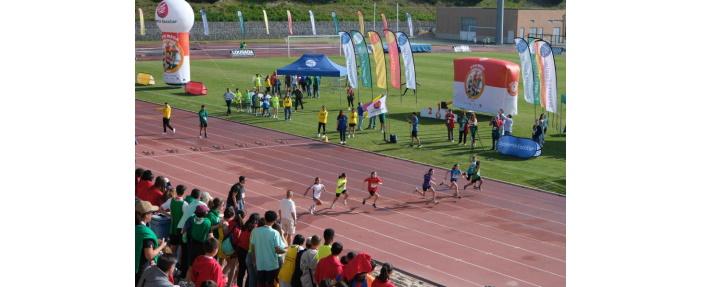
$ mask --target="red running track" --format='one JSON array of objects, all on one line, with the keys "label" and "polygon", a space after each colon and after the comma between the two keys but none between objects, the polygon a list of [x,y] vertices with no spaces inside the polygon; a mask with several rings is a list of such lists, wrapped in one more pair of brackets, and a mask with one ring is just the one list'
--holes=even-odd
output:
[{"label": "red running track", "polygon": [[[185,184],[190,189],[197,187],[216,197],[226,198],[229,188],[241,174],[247,176],[247,208],[250,213],[278,209],[278,203],[288,188],[294,190],[299,219],[297,232],[307,236],[320,235],[327,226],[336,229],[337,240],[343,243],[346,250],[365,251],[381,262],[389,262],[406,271],[448,286],[565,286],[565,198],[508,184],[486,180],[480,193],[469,189],[462,199],[451,199],[449,191],[439,189],[440,204],[428,205],[412,191],[420,184],[428,166],[278,132],[215,118],[209,120],[208,139],[200,139],[197,114],[173,109],[173,123],[177,133],[162,135],[161,116],[157,105],[136,101],[136,107],[136,166],[153,170],[155,174],[167,176],[174,184]],[[308,215],[311,199],[302,197],[305,188],[311,184],[315,176],[319,176],[330,192],[321,196],[325,203],[318,215]],[[367,193],[362,181],[374,169],[384,180],[377,209],[360,203]],[[334,210],[328,209],[333,193],[336,178],[342,171],[348,175],[349,207],[337,203]],[[436,174],[441,178],[446,170],[439,170]],[[146,155],[147,150],[155,153]]]}]

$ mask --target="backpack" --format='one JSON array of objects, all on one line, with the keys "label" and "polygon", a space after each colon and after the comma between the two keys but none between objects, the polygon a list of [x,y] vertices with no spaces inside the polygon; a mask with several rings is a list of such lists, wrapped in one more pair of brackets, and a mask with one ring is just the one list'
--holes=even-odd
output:
[{"label": "backpack", "polygon": [[298,251],[295,261],[295,267],[291,280],[291,286],[294,287],[302,287],[301,277],[302,273],[302,271],[300,267],[300,262],[302,255],[309,249],[303,249],[305,250]]}]

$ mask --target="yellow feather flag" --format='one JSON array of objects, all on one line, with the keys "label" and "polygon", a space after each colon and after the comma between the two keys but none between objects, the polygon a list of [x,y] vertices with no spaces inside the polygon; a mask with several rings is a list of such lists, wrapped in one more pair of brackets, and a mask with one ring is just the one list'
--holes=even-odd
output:
[{"label": "yellow feather flag", "polygon": [[369,41],[372,48],[372,54],[375,65],[376,86],[381,89],[385,89],[387,86],[387,82],[385,60],[384,52],[382,42],[380,37],[378,33],[374,31],[369,31],[368,34]]},{"label": "yellow feather flag", "polygon": [[267,35],[271,34],[269,32],[269,27],[267,14],[266,10],[263,10],[264,21],[265,25],[266,33]]},{"label": "yellow feather flag", "polygon": [[357,11],[358,18],[359,24],[359,31],[361,34],[365,34],[364,26],[364,22],[363,15],[361,11]]},{"label": "yellow feather flag", "polygon": [[143,15],[143,12],[141,8],[138,8],[139,15],[140,27],[140,35],[144,36],[146,31],[145,27]]}]

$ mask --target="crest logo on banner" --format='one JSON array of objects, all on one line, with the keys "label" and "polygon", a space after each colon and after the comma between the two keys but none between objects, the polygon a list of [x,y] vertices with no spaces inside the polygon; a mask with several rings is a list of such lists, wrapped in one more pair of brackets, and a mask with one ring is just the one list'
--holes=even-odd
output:
[{"label": "crest logo on banner", "polygon": [[305,60],[305,64],[306,66],[312,68],[310,67],[315,67],[317,63],[314,60],[310,59],[306,61]]},{"label": "crest logo on banner", "polygon": [[508,87],[508,93],[512,96],[517,96],[518,94],[518,81],[513,81],[515,82],[511,82]]},{"label": "crest logo on banner", "polygon": [[484,67],[481,65],[472,65],[465,82],[465,92],[468,98],[474,100],[480,98],[484,91],[485,84],[485,80]]},{"label": "crest logo on banner", "polygon": [[524,41],[517,41],[517,43],[516,47],[518,52],[521,53],[525,52],[528,48],[528,44]]},{"label": "crest logo on banner", "polygon": [[542,57],[547,57],[551,54],[551,50],[549,46],[550,45],[542,45],[540,48],[540,52]]},{"label": "crest logo on banner", "polygon": [[168,6],[166,2],[164,1],[163,1],[158,5],[157,10],[157,15],[162,18],[165,18],[168,14]]}]

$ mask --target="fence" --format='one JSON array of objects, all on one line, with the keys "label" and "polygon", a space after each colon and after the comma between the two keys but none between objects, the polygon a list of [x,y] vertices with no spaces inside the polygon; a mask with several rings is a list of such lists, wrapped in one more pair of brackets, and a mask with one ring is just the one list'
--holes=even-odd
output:
[{"label": "fence", "polygon": [[[195,22],[190,32],[190,41],[219,40],[239,40],[243,39],[238,21],[232,21],[230,22],[208,22],[209,30],[209,36],[204,35],[202,22]],[[245,23],[246,31],[245,39],[279,39],[288,36],[288,23],[285,21],[269,21],[270,36],[265,33],[265,26],[263,21],[248,21]],[[135,21],[135,27],[136,41],[160,40],[161,33],[154,21],[145,22],[146,32],[143,36],[139,34],[139,22]],[[312,35],[311,25],[309,21],[299,22],[293,22],[293,29],[294,35]],[[335,34],[333,22],[329,21],[317,21],[316,26],[317,34],[322,35],[328,35]],[[427,31],[432,30],[435,26],[435,22],[429,21],[414,21],[413,26],[415,36],[420,31]],[[339,27],[340,31],[358,30],[358,21],[339,21]],[[399,30],[409,34],[406,21],[401,21],[399,24]],[[365,32],[370,31],[373,27],[373,22],[365,21]],[[396,22],[388,20],[391,30],[396,29]],[[382,24],[379,20],[376,24],[377,31],[381,32],[382,28]]]}]

